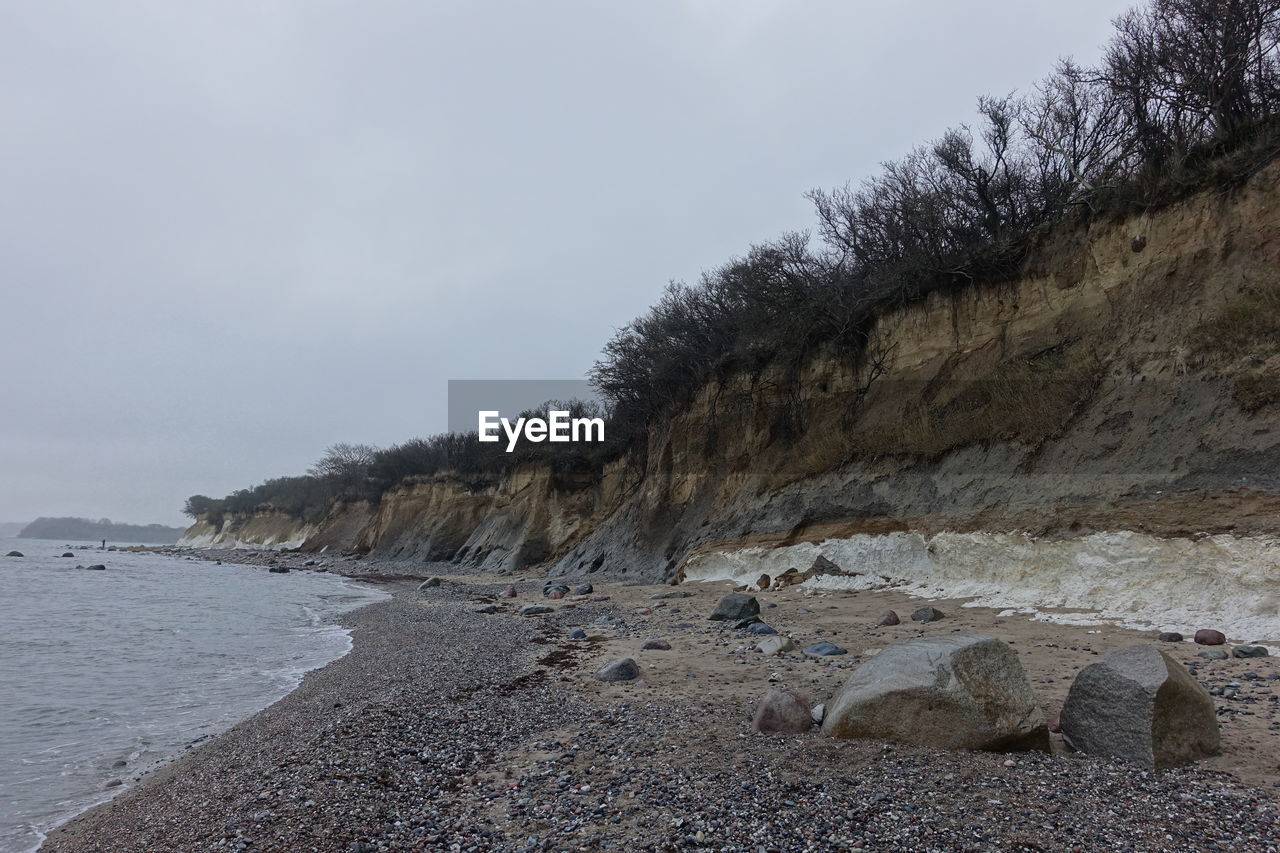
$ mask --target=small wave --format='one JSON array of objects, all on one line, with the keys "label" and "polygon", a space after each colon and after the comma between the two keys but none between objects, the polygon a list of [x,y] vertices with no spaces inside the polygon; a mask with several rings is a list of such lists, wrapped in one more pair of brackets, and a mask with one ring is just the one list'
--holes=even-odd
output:
[{"label": "small wave", "polygon": [[[0,851],[35,849],[51,828],[129,788],[129,782],[104,790],[109,779],[137,776],[177,756],[195,740],[220,732],[287,695],[311,672],[350,652],[352,632],[331,622],[336,616],[387,597],[384,592],[329,575],[306,576],[280,597],[263,597],[259,571],[228,565],[215,572],[181,573],[170,570],[182,561],[148,556],[149,572],[119,571],[112,586],[52,586],[40,578],[15,581],[0,609],[0,620],[17,627],[9,635],[24,644],[19,655],[12,641],[0,636],[0,789],[8,814],[0,817]],[[122,562],[144,559],[135,555],[112,556]],[[127,771],[112,765],[126,757]]]}]

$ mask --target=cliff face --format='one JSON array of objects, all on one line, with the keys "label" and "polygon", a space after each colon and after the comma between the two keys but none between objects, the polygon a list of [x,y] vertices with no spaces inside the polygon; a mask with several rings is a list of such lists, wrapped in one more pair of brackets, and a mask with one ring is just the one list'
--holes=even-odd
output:
[{"label": "cliff face", "polygon": [[291,549],[301,547],[316,533],[317,528],[281,513],[262,513],[248,516],[229,516],[216,526],[205,519],[197,520],[184,534],[177,544],[181,546],[203,548],[254,548]]},{"label": "cliff face", "polygon": [[1106,530],[1135,530],[1166,536],[1273,533],[1280,527],[1280,433],[1277,416],[1280,341],[1233,340],[1230,318],[1258,326],[1256,312],[1276,303],[1280,240],[1280,170],[1274,165],[1233,195],[1206,193],[1154,214],[1062,234],[1039,248],[1016,282],[939,294],[889,315],[876,328],[871,357],[856,364],[816,359],[787,398],[784,376],[737,377],[729,386],[710,388],[652,439],[641,484],[592,534],[558,561],[553,571],[572,574],[599,562],[624,575],[653,580],[677,572],[690,555],[757,545],[782,545],[902,531],[1030,531],[1059,538]]},{"label": "cliff face", "polygon": [[[615,463],[599,481],[559,482],[545,469],[520,469],[497,484],[469,485],[445,478],[405,486],[384,497],[377,507],[343,505],[306,538],[306,547],[340,547],[504,569],[546,562],[554,574],[603,573],[653,582],[710,566],[707,555],[908,533],[928,538],[942,532],[992,534],[1016,531],[1045,540],[1063,540],[1122,530],[1158,537],[1271,535],[1280,530],[1280,342],[1265,335],[1270,310],[1280,319],[1280,167],[1274,164],[1232,193],[1207,192],[1146,216],[1058,230],[1038,247],[1015,280],[937,294],[883,317],[867,354],[857,360],[819,353],[797,376],[769,370],[711,386],[652,434],[646,452]],[[234,522],[213,536],[248,542],[256,534],[253,519]]]}]

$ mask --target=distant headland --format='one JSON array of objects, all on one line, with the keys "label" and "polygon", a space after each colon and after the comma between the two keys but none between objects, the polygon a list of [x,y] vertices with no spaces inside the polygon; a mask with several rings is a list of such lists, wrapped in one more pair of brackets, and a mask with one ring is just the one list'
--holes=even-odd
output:
[{"label": "distant headland", "polygon": [[108,519],[93,520],[82,518],[63,517],[57,518],[41,517],[23,527],[17,535],[21,538],[93,541],[102,540],[151,544],[175,544],[183,533],[183,528],[167,527],[159,524],[141,525],[116,523]]}]

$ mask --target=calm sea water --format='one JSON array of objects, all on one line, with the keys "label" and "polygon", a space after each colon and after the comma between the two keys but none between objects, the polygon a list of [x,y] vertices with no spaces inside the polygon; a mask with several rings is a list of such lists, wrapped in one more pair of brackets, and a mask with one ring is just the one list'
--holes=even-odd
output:
[{"label": "calm sea water", "polygon": [[[344,655],[350,648],[349,634],[331,622],[339,614],[383,597],[384,593],[328,575],[298,572],[276,575],[259,569],[156,554],[104,552],[83,543],[72,543],[73,558],[60,558],[68,543],[0,538],[0,555],[18,549],[24,558],[0,558],[0,807],[0,853],[25,853],[36,848],[49,828],[122,790],[107,783],[120,778],[126,788],[138,773],[179,752],[192,741],[224,730],[293,690],[304,673]],[[75,568],[104,562],[106,572]]]}]

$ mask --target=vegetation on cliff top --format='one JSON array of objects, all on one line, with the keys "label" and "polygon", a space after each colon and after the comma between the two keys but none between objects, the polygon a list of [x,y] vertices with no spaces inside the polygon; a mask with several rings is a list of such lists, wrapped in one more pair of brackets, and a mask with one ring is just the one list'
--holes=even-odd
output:
[{"label": "vegetation on cliff top", "polygon": [[[977,126],[952,128],[859,184],[808,193],[818,215],[814,231],[784,234],[703,275],[696,285],[673,283],[649,312],[626,325],[607,343],[591,377],[609,404],[608,446],[534,445],[515,455],[469,436],[442,435],[381,449],[337,444],[306,476],[280,478],[217,500],[195,495],[186,512],[211,517],[269,508],[317,521],[340,496],[375,498],[405,479],[449,471],[469,478],[491,478],[523,462],[546,462],[557,471],[598,471],[603,462],[642,445],[651,424],[716,378],[769,367],[794,376],[820,346],[859,360],[879,357],[867,349],[877,315],[935,291],[1013,276],[1043,229],[1062,220],[1107,217],[1168,203],[1200,188],[1243,182],[1280,151],[1280,0],[1152,0],[1116,18],[1113,35],[1096,67],[1065,60],[1026,93],[979,98]],[[956,405],[949,412],[921,412],[915,439],[925,453],[946,449],[936,438],[944,432],[980,437],[982,423],[973,406]],[[1029,415],[1026,431],[1038,429]]]}]

